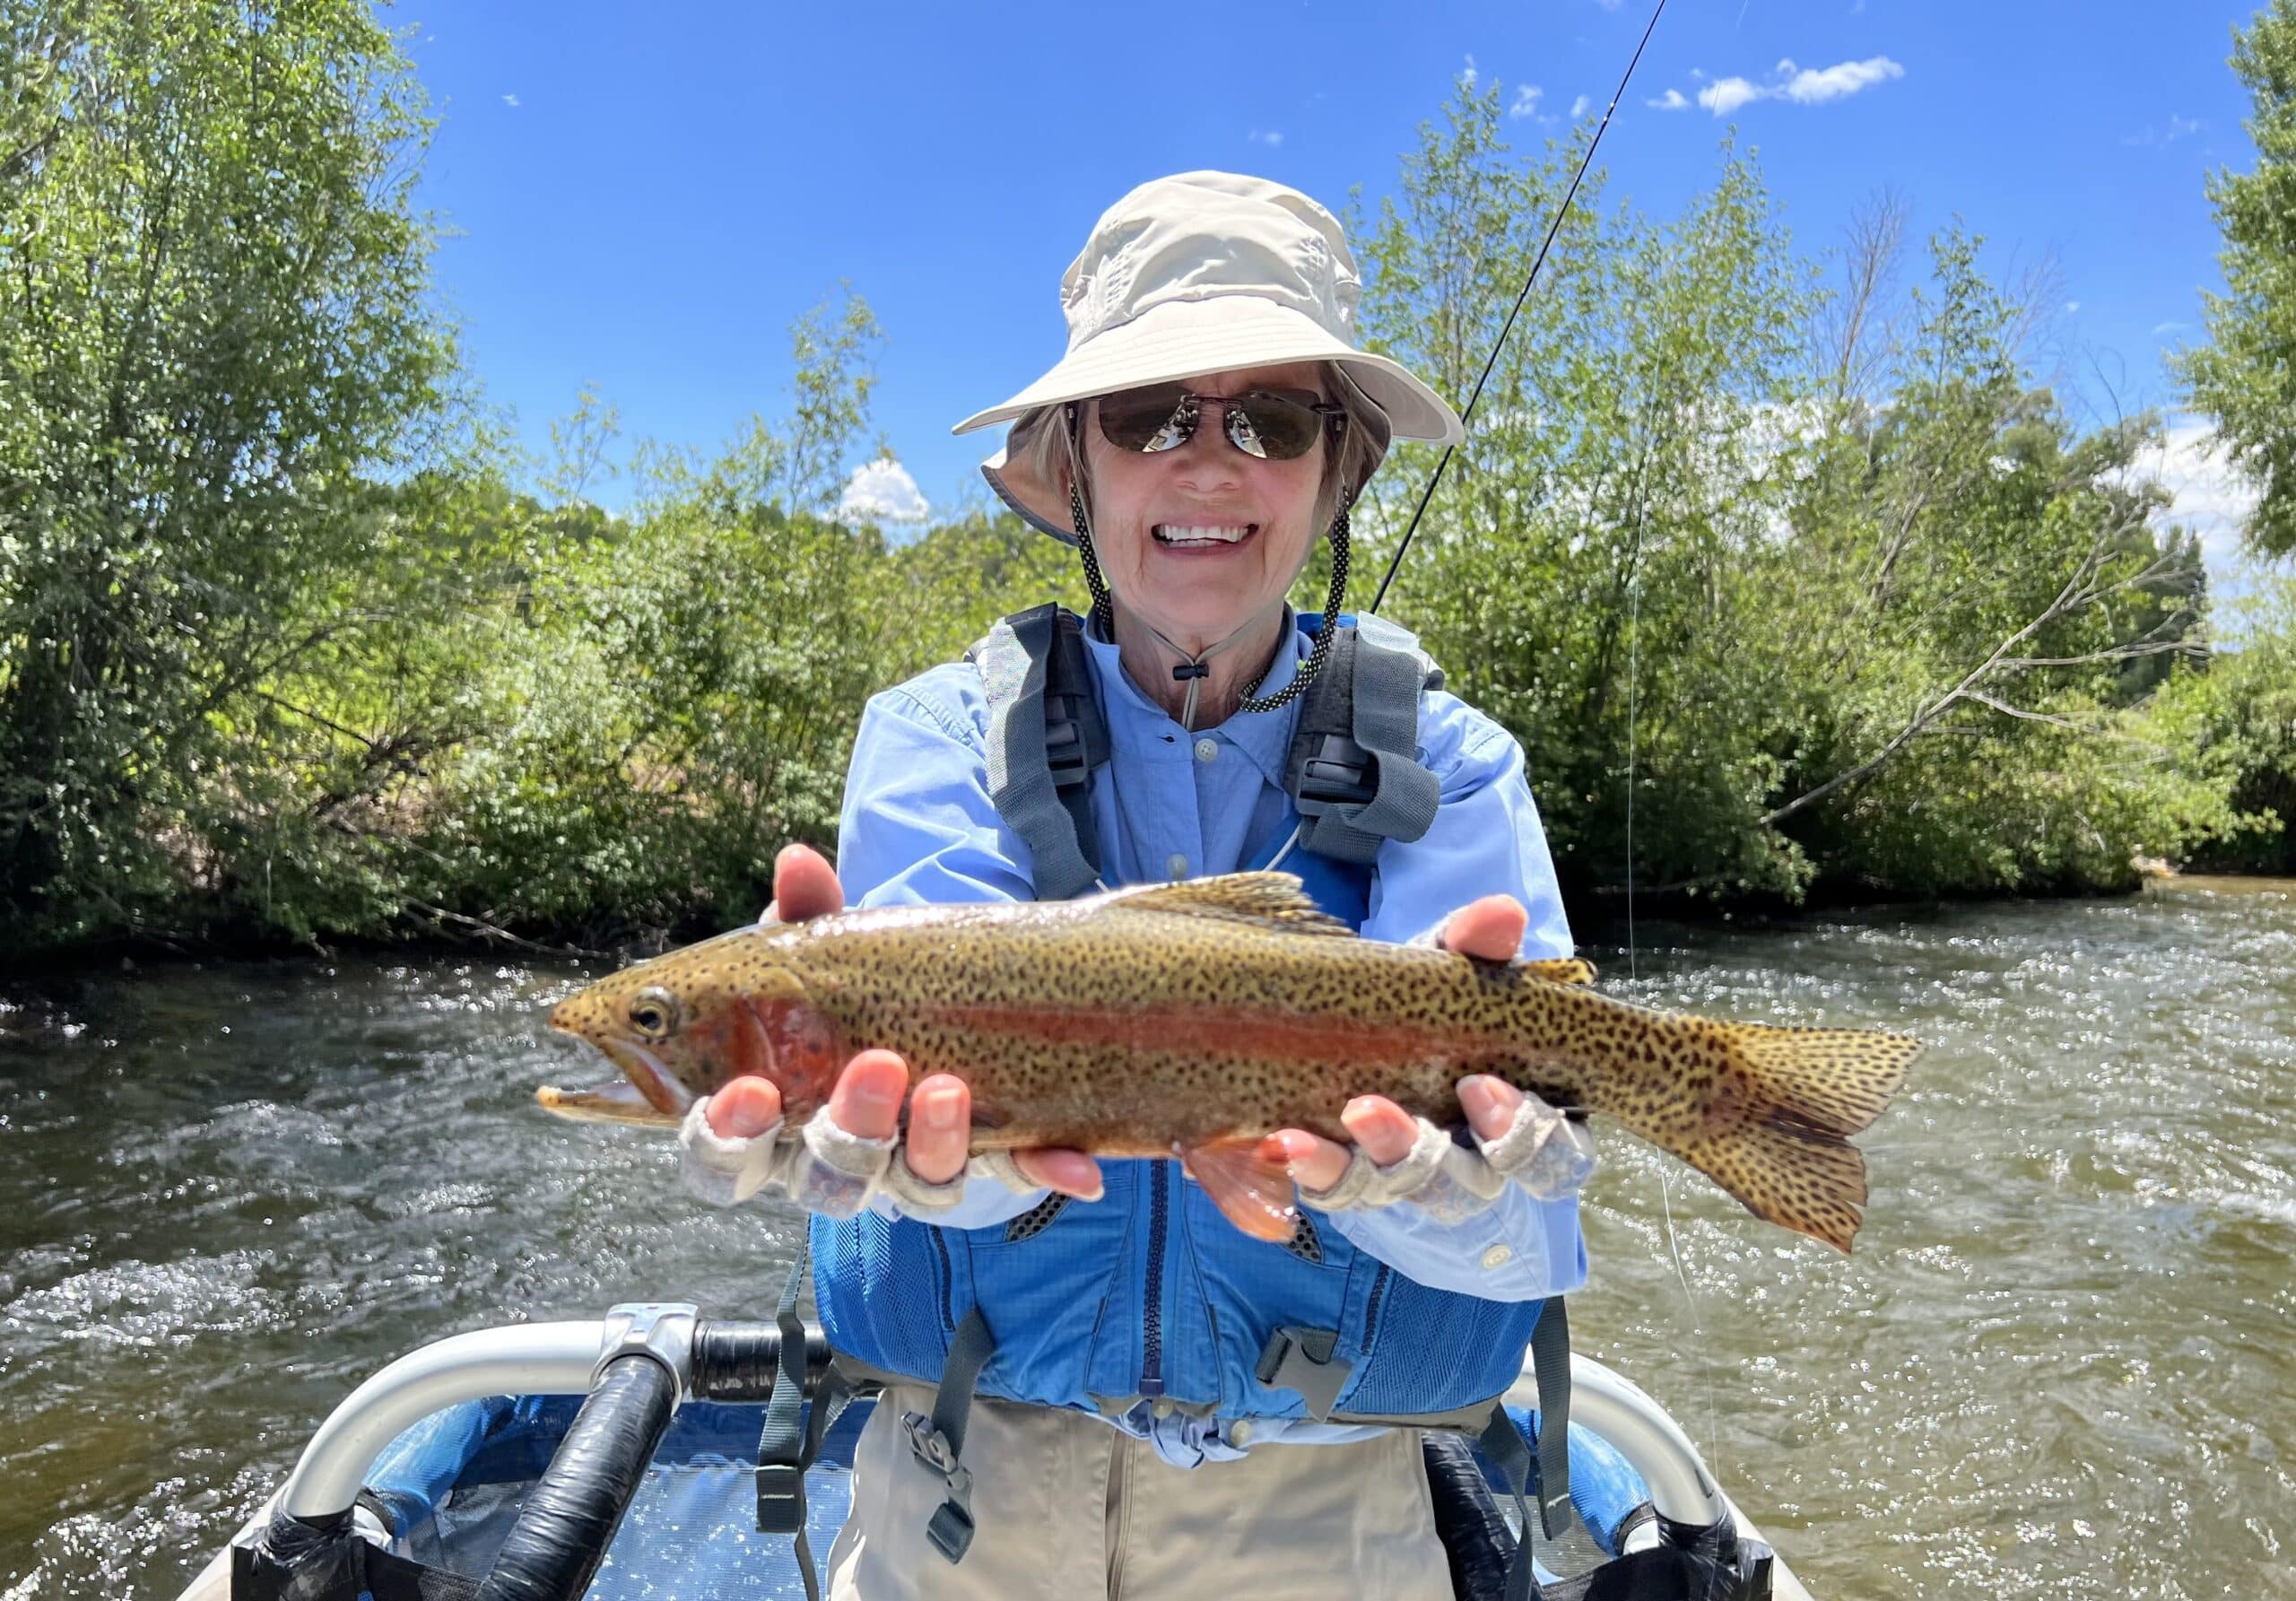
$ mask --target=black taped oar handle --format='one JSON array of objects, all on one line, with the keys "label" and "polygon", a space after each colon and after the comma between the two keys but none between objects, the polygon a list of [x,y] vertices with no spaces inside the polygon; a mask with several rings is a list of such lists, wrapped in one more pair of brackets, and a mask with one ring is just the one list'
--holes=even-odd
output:
[{"label": "black taped oar handle", "polygon": [[491,1570],[478,1589],[476,1601],[576,1601],[583,1596],[622,1520],[676,1407],[678,1381],[659,1359],[634,1352],[608,1362],[505,1540]]},{"label": "black taped oar handle", "polygon": [[[689,1393],[694,1399],[729,1402],[762,1402],[770,1399],[778,1369],[781,1336],[778,1324],[764,1321],[703,1319],[696,1323],[692,1339]],[[808,1398],[815,1392],[831,1358],[827,1340],[818,1325],[807,1324],[804,1392]]]}]

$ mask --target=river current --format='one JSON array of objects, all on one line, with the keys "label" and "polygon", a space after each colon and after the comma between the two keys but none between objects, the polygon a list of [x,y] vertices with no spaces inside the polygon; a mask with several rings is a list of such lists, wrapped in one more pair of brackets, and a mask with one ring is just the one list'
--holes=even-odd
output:
[{"label": "river current", "polygon": [[[1643,925],[1636,951],[1596,951],[1612,994],[1718,1015],[1788,1023],[1872,1022],[1914,1031],[1929,1044],[1895,1109],[1866,1137],[1874,1202],[1851,1258],[1758,1223],[1698,1177],[1613,1129],[1586,1208],[1595,1283],[1573,1305],[1574,1337],[1663,1400],[1818,1597],[2296,1597],[2296,883],[2182,880],[2131,899],[1888,909],[1723,929]],[[766,1315],[795,1231],[785,1210],[709,1213],[679,1193],[667,1138],[549,1120],[531,1102],[535,1083],[598,1076],[544,1035],[541,1013],[581,977],[570,967],[352,960],[208,965],[0,984],[0,1598],[172,1596],[282,1476],[317,1423],[362,1376],[418,1343],[501,1320],[593,1316],[618,1299],[690,1299],[719,1315]]]}]

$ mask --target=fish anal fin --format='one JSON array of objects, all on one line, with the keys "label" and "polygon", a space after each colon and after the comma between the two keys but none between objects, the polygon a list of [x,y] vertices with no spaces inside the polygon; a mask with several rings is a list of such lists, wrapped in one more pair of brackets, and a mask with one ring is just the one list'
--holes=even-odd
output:
[{"label": "fish anal fin", "polygon": [[1598,975],[1594,965],[1579,958],[1532,960],[1518,962],[1519,969],[1526,976],[1553,983],[1574,986],[1592,985]]},{"label": "fish anal fin", "polygon": [[1112,909],[1152,911],[1253,924],[1276,933],[1345,937],[1355,936],[1347,925],[1327,915],[1308,896],[1296,875],[1274,872],[1252,872],[1224,874],[1178,883],[1121,888],[1098,898],[1102,905]]},{"label": "fish anal fin", "polygon": [[1178,1153],[1187,1170],[1196,1179],[1225,1217],[1248,1236],[1274,1242],[1288,1241],[1296,1232],[1299,1219],[1294,1183],[1287,1164],[1262,1153],[1263,1141],[1256,1136],[1231,1135],[1182,1149]]}]

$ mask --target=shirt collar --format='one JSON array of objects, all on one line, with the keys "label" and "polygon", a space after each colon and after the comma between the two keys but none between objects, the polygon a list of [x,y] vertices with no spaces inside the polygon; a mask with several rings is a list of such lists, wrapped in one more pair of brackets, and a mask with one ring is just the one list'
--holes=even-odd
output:
[{"label": "shirt collar", "polygon": [[[1239,711],[1219,725],[1190,733],[1182,729],[1177,720],[1145,696],[1123,668],[1118,645],[1099,638],[1087,623],[1084,639],[1113,746],[1151,754],[1190,747],[1197,738],[1213,735],[1245,756],[1271,784],[1282,788],[1298,712],[1298,699],[1267,713]],[[1258,692],[1273,695],[1291,683],[1311,646],[1287,605],[1283,614],[1284,641]]]}]

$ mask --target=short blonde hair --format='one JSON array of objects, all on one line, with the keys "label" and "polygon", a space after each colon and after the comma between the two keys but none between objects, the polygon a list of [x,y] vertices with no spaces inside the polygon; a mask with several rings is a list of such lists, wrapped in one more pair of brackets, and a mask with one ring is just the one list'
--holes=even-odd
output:
[{"label": "short blonde hair", "polygon": [[[1352,505],[1384,457],[1391,435],[1387,418],[1335,362],[1318,363],[1326,394],[1346,414],[1349,422],[1337,450],[1326,450],[1312,520],[1318,533],[1328,528],[1339,508],[1343,485]],[[1064,424],[1064,405],[1051,405],[1036,409],[1014,422],[1008,437],[1007,456],[1024,473],[1046,484],[1065,484],[1071,464]]]}]

